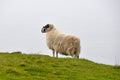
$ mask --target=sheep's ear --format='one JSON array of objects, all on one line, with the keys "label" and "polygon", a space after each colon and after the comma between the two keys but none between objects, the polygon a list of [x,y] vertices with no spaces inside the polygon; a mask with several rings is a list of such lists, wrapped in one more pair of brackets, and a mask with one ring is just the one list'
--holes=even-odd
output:
[{"label": "sheep's ear", "polygon": [[53,24],[49,24],[50,27],[53,28]]}]

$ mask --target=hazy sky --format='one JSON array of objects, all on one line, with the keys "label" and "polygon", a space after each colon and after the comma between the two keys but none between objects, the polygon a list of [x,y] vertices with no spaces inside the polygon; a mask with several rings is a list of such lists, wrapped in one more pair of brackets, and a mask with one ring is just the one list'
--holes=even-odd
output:
[{"label": "hazy sky", "polygon": [[59,30],[65,33],[72,34],[77,36],[81,39],[81,43],[82,51],[80,55],[81,58],[85,58],[96,62],[107,64],[120,64],[120,12],[120,0],[0,0],[0,52],[4,52],[21,51],[27,53],[40,53],[48,55],[52,55],[52,52],[47,48],[45,40],[45,34],[41,34],[41,29],[45,24],[50,23],[54,24],[58,30]]}]

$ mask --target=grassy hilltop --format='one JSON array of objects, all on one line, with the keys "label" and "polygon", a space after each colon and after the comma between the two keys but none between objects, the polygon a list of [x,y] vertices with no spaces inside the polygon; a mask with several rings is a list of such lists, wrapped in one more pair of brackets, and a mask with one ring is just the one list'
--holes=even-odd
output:
[{"label": "grassy hilltop", "polygon": [[83,59],[64,58],[55,58],[43,55],[27,54],[16,54],[0,53],[0,80],[120,80],[120,67],[115,66],[111,66],[107,65],[99,64]]}]

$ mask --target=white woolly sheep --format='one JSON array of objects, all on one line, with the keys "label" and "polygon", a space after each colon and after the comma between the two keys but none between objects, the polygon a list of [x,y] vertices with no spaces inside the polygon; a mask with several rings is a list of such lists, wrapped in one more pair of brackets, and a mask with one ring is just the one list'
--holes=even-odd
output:
[{"label": "white woolly sheep", "polygon": [[53,57],[55,57],[55,51],[56,53],[56,57],[58,57],[58,53],[65,55],[69,55],[76,58],[79,58],[80,50],[80,42],[79,38],[76,37],[72,35],[68,35],[60,32],[53,26],[55,25],[49,24],[48,24],[44,26],[41,31],[42,33],[46,33],[46,41],[47,45],[49,48],[50,49],[53,51]]}]

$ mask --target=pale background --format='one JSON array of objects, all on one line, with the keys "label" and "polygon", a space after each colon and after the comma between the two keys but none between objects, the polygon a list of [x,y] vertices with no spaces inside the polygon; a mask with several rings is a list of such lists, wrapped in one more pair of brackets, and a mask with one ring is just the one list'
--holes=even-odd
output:
[{"label": "pale background", "polygon": [[52,56],[52,52],[47,48],[45,41],[45,34],[41,34],[41,28],[48,23],[51,23],[55,25],[57,29],[61,31],[62,32],[75,35],[81,39],[81,43],[82,51],[80,57],[81,58],[83,58],[91,60],[98,63],[101,63],[113,65],[118,64],[120,65],[120,13],[120,0],[0,0],[0,52],[6,52],[21,51],[24,53],[36,53],[48,55]]}]

